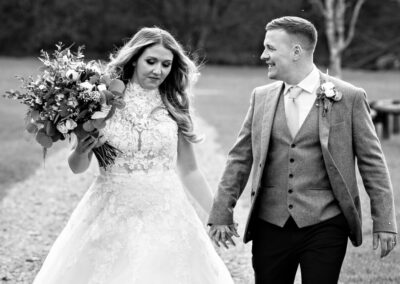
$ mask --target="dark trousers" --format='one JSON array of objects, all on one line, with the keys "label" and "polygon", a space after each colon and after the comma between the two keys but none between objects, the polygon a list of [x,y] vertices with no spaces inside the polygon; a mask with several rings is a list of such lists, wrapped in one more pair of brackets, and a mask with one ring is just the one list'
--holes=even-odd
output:
[{"label": "dark trousers", "polygon": [[339,215],[315,225],[302,228],[298,228],[291,216],[283,228],[274,225],[259,219],[255,221],[253,229],[253,241],[252,252],[253,256],[252,260],[255,273],[255,284],[280,284],[293,283],[298,266],[301,268],[302,284],[323,284],[337,283],[340,271],[346,251],[348,235],[348,226],[343,214]]}]

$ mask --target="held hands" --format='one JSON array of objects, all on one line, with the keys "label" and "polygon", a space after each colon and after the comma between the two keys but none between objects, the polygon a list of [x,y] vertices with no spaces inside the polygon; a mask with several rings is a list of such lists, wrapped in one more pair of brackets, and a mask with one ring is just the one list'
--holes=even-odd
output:
[{"label": "held hands", "polygon": [[381,258],[385,257],[386,256],[393,250],[396,245],[397,242],[395,233],[381,232],[375,232],[377,233],[373,233],[373,248],[375,251],[378,247],[380,241],[381,251]]},{"label": "held hands", "polygon": [[237,229],[238,223],[233,223],[235,224],[227,225],[211,225],[209,231],[209,235],[213,242],[214,242],[219,248],[221,243],[227,250],[230,242],[233,246],[237,246],[236,245],[231,236],[240,237],[238,233],[237,234]]}]

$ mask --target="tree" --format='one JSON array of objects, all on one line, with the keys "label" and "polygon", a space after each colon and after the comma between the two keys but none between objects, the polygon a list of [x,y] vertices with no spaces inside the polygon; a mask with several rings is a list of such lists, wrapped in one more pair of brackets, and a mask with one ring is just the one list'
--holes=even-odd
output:
[{"label": "tree", "polygon": [[[310,0],[320,11],[324,17],[325,31],[328,43],[329,53],[329,69],[331,74],[339,77],[341,76],[342,54],[345,49],[349,46],[354,36],[355,28],[361,8],[365,1],[366,0]],[[346,17],[349,13],[350,17]]]}]

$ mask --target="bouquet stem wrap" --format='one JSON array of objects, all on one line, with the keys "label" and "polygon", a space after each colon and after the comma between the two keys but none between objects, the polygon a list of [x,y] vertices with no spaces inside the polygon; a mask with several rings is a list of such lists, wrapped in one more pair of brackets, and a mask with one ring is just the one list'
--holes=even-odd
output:
[{"label": "bouquet stem wrap", "polygon": [[100,146],[93,149],[93,152],[97,159],[100,167],[106,169],[110,166],[114,164],[115,159],[120,152],[121,154],[121,151],[108,143],[109,142],[106,142]]}]

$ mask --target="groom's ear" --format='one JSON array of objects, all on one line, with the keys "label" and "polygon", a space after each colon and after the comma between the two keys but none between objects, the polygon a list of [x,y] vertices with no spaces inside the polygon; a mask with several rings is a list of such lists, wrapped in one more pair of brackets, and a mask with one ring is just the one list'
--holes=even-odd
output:
[{"label": "groom's ear", "polygon": [[294,61],[295,61],[299,60],[303,50],[300,44],[295,44],[293,48],[293,52],[294,58],[293,56]]}]

